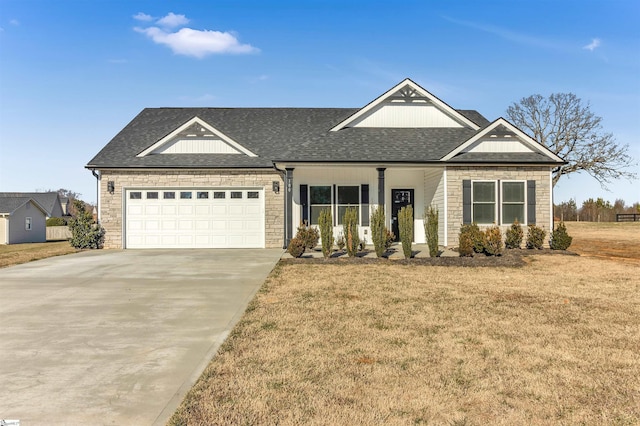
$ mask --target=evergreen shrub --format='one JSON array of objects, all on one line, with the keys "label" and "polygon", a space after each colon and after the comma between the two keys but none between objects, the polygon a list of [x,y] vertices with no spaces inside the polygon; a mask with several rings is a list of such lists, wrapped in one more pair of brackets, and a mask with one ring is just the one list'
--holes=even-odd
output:
[{"label": "evergreen shrub", "polygon": [[502,233],[499,226],[495,225],[485,230],[484,235],[485,233],[485,240],[484,247],[486,255],[499,256],[503,253]]},{"label": "evergreen shrub", "polygon": [[379,206],[373,210],[370,221],[372,240],[377,257],[382,257],[388,248],[387,241],[389,232],[385,224],[385,217],[384,208]]},{"label": "evergreen shrub", "polygon": [[568,235],[564,222],[560,222],[557,226],[552,232],[550,240],[550,245],[551,249],[556,250],[564,250],[568,249],[572,242],[572,237]]},{"label": "evergreen shrub", "polygon": [[438,210],[434,206],[430,206],[425,212],[424,219],[424,226],[426,239],[429,250],[430,257],[439,257],[438,236],[438,230],[439,214]]},{"label": "evergreen shrub", "polygon": [[547,233],[542,228],[538,227],[534,224],[530,224],[528,227],[528,233],[527,237],[526,244],[527,249],[543,249],[544,239]]},{"label": "evergreen shrub", "polygon": [[99,224],[93,224],[93,216],[91,212],[86,210],[85,203],[79,200],[74,200],[74,206],[76,210],[76,217],[70,220],[69,225],[72,235],[70,243],[74,248],[85,249],[102,249],[104,242],[105,229]]},{"label": "evergreen shrub", "polygon": [[519,223],[517,219],[516,219],[509,229],[506,232],[505,245],[507,249],[512,249],[521,248],[522,243],[524,235],[522,227]]},{"label": "evergreen shrub", "polygon": [[334,241],[333,232],[333,220],[332,216],[331,209],[328,208],[321,211],[319,217],[319,224],[322,243],[322,249],[323,255],[325,259],[330,257],[333,246]]},{"label": "evergreen shrub", "polygon": [[358,210],[355,208],[347,207],[343,217],[343,229],[345,241],[345,246],[349,257],[354,257],[357,253],[359,246],[358,217]]},{"label": "evergreen shrub", "polygon": [[305,242],[300,238],[296,237],[292,238],[288,246],[287,250],[292,257],[297,258],[301,257],[305,250]]},{"label": "evergreen shrub", "polygon": [[46,220],[46,226],[67,226],[67,223],[65,219],[61,217],[52,217]]},{"label": "evergreen shrub", "polygon": [[401,209],[398,214],[399,230],[403,253],[406,259],[411,258],[412,254],[412,243],[414,231],[413,224],[413,208],[409,205],[402,208]]}]

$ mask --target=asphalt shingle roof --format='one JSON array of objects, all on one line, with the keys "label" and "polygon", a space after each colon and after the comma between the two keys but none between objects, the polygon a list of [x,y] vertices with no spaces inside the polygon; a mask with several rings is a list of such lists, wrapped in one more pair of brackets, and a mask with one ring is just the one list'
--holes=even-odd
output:
[{"label": "asphalt shingle roof", "polygon": [[[92,168],[271,168],[274,161],[285,162],[435,162],[475,134],[474,130],[467,128],[348,128],[333,132],[329,130],[359,110],[354,108],[146,108],[138,115],[103,148],[86,166]],[[250,157],[243,154],[166,154],[137,157],[137,155],[196,116],[258,156]],[[476,111],[460,109],[460,113],[481,127],[488,125],[489,121]]]},{"label": "asphalt shingle roof", "polygon": [[27,202],[32,199],[29,197],[0,197],[0,214],[11,214],[17,209]]},{"label": "asphalt shingle roof", "polygon": [[36,201],[45,211],[48,216],[51,216],[58,201],[58,192],[0,192],[0,201],[5,199],[16,198],[30,198]]}]

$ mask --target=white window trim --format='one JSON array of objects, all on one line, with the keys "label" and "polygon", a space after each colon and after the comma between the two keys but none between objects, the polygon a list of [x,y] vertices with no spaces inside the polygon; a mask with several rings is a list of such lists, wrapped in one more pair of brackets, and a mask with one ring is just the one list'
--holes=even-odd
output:
[{"label": "white window trim", "polygon": [[27,231],[31,231],[33,227],[33,224],[32,217],[25,217],[25,230]]},{"label": "white window trim", "polygon": [[[502,209],[504,202],[504,198],[503,183],[522,183],[523,185],[524,198],[523,205],[523,220],[518,222],[521,225],[526,226],[528,223],[527,210],[528,210],[527,187],[527,180],[515,179],[513,180],[500,180],[500,217],[500,221],[501,225],[510,225],[514,222],[505,223],[503,214]],[[515,204],[514,202],[509,204]]]},{"label": "white window trim", "polygon": [[[472,222],[475,222],[474,218],[475,218],[474,211],[475,207],[474,192],[474,184],[477,183],[486,183],[486,182],[494,184],[494,199],[495,197],[494,206],[494,217],[496,220],[499,216],[499,212],[500,204],[497,196],[498,194],[497,190],[498,182],[497,180],[492,180],[483,179],[479,180],[471,180],[471,216]],[[495,221],[491,223],[480,223],[476,222],[479,225],[494,225],[498,222]]]}]

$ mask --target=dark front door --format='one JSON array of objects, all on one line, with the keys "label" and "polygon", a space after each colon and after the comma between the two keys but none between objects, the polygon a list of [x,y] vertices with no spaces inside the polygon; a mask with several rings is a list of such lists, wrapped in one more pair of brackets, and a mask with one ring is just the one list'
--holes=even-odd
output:
[{"label": "dark front door", "polygon": [[409,205],[414,209],[414,189],[392,189],[392,218],[391,216],[392,231],[396,237],[395,241],[399,241],[400,234],[399,229],[398,214],[400,210],[404,207]]}]

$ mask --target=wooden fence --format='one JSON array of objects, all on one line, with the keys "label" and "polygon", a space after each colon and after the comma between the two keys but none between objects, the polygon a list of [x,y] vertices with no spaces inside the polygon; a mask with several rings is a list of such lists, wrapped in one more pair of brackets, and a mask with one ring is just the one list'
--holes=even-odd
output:
[{"label": "wooden fence", "polygon": [[630,214],[616,214],[616,222],[633,222],[640,221],[640,214],[632,213]]},{"label": "wooden fence", "polygon": [[46,226],[46,241],[61,241],[70,239],[72,235],[70,230],[68,226]]}]

